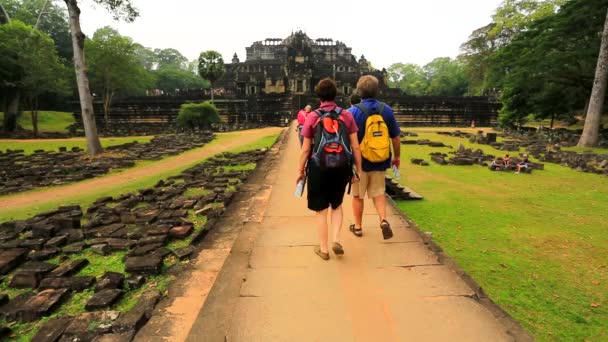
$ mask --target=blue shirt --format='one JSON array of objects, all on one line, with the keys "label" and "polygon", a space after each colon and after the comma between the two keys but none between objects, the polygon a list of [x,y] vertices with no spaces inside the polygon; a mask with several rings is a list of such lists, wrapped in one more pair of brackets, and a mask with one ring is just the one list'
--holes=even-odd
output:
[{"label": "blue shirt", "polygon": [[[400,128],[396,121],[392,108],[384,103],[384,108],[381,114],[388,128],[390,138],[400,137]],[[359,143],[361,143],[365,134],[365,122],[367,118],[366,114],[356,106],[352,106],[348,110],[353,116],[358,127],[358,137]],[[391,166],[391,158],[387,159],[386,161],[378,163],[373,163],[362,157],[362,167],[364,172],[377,171],[384,171]],[[374,98],[366,98],[361,101],[361,105],[368,109],[372,113],[377,113],[383,103]]]}]

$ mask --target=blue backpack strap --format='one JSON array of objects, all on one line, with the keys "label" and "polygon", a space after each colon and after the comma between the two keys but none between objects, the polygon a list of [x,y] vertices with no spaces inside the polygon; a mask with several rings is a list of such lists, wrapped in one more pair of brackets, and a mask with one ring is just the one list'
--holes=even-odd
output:
[{"label": "blue backpack strap", "polygon": [[355,107],[359,108],[362,112],[368,116],[371,115],[370,111],[365,106],[360,103],[359,104],[355,104]]}]

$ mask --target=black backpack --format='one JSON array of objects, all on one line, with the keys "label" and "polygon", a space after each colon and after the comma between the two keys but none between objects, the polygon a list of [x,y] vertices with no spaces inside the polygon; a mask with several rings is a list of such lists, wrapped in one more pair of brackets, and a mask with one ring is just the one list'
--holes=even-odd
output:
[{"label": "black backpack", "polygon": [[348,167],[352,167],[353,157],[349,136],[346,125],[341,114],[342,109],[337,107],[330,111],[325,111],[319,110],[315,111],[319,118],[316,125],[312,153],[312,158],[318,167],[323,170],[328,169],[336,169]]}]

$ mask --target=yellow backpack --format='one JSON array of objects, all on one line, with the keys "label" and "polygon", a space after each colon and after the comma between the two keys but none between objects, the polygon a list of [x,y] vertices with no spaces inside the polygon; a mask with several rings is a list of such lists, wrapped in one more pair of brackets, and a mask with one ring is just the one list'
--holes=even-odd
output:
[{"label": "yellow backpack", "polygon": [[366,107],[361,104],[355,105],[368,116],[365,122],[365,133],[360,147],[363,158],[373,163],[384,162],[390,158],[390,145],[391,141],[387,125],[381,114],[384,108],[384,104],[381,105],[377,113],[371,113]]}]

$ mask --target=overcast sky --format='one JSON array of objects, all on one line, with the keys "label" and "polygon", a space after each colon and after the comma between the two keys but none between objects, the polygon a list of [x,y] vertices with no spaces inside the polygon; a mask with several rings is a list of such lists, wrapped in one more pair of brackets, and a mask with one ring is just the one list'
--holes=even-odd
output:
[{"label": "overcast sky", "polygon": [[329,38],[341,41],[352,48],[353,54],[358,58],[363,54],[375,67],[380,69],[398,62],[423,65],[438,57],[456,57],[459,53],[459,48],[473,30],[489,23],[494,12],[502,0],[415,0],[335,1],[319,0],[297,1],[269,0],[248,1],[156,0],[132,0],[141,13],[134,23],[115,22],[104,9],[93,7],[90,1],[81,2],[81,20],[83,31],[90,37],[97,28],[109,25],[143,45],[152,48],[175,48],[191,60],[197,58],[200,51],[217,50],[223,55],[225,62],[230,62],[235,51],[243,62],[245,58],[245,48],[254,42],[270,38],[286,38],[291,32],[301,29],[312,39]]}]

